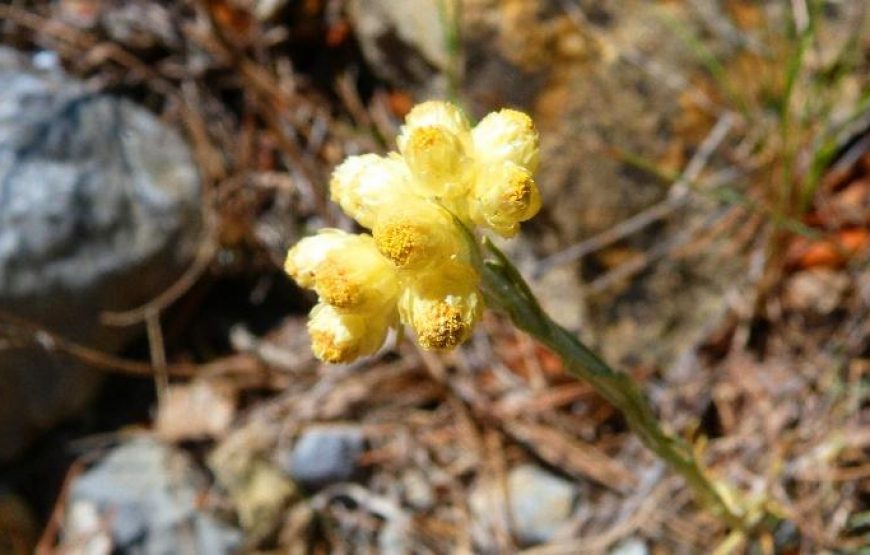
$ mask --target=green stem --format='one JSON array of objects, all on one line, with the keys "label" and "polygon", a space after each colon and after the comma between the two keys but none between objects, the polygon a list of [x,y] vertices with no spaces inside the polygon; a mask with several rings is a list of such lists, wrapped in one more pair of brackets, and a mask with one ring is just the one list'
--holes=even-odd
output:
[{"label": "green stem", "polygon": [[559,355],[569,372],[593,386],[597,392],[622,412],[629,425],[645,445],[681,475],[703,504],[734,528],[744,530],[750,527],[744,516],[727,501],[702,470],[688,445],[681,438],[669,435],[660,426],[650,406],[640,390],[628,375],[616,372],[571,333],[553,321],[542,309],[525,281],[509,260],[489,241],[485,240],[484,245],[493,258],[478,261],[482,274],[483,290],[489,304],[508,313],[517,327],[528,333]]}]

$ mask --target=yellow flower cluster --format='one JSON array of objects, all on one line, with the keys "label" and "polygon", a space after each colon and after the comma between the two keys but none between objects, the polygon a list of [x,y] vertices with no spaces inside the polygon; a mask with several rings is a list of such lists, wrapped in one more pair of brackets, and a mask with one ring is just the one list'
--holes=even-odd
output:
[{"label": "yellow flower cluster", "polygon": [[459,225],[486,227],[507,238],[517,233],[520,223],[532,217],[540,208],[540,194],[532,176],[538,165],[538,135],[530,118],[522,112],[507,109],[491,113],[472,128],[462,111],[449,103],[430,101],[416,106],[408,115],[398,138],[398,151],[384,156],[369,154],[350,157],[334,170],[330,186],[332,199],[371,234],[354,235],[330,228],[299,242],[288,254],[284,270],[303,287],[315,289],[321,302],[312,310],[308,327],[315,356],[329,362],[347,362],[376,351],[383,343],[389,330],[405,324],[413,329],[421,346],[428,350],[450,350],[468,338],[481,313],[484,304],[478,290],[479,277],[469,260],[468,246]]}]

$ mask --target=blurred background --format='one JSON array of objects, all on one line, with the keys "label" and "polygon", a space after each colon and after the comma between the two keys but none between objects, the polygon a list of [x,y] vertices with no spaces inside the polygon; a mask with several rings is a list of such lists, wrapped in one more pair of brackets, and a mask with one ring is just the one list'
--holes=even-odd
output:
[{"label": "blurred background", "polygon": [[[118,553],[502,553],[635,555],[681,553],[870,553],[870,31],[870,6],[863,0],[396,0],[6,1],[0,4],[0,553]],[[750,547],[726,544],[727,530],[694,502],[686,488],[629,433],[622,417],[587,386],[566,376],[558,359],[491,313],[466,345],[452,354],[433,355],[404,340],[376,358],[348,366],[320,365],[310,354],[304,319],[314,300],[281,273],[287,247],[323,226],[354,228],[328,197],[329,172],[348,154],[390,151],[403,115],[427,98],[454,100],[474,119],[505,105],[530,112],[541,134],[543,211],[505,246],[553,316],[640,383],[667,427],[692,442],[711,474],[776,507],[784,520]]]}]

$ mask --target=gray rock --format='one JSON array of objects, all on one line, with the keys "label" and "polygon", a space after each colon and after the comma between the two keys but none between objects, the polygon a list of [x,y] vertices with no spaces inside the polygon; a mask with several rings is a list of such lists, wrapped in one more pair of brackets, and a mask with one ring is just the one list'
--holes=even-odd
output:
[{"label": "gray rock", "polygon": [[321,426],[307,429],[296,442],[292,450],[283,462],[283,467],[297,484],[309,490],[316,490],[332,484],[349,480],[353,478],[357,470],[356,460],[364,449],[365,441],[364,437],[358,428],[343,426]]},{"label": "gray rock", "polygon": [[518,541],[524,545],[531,545],[548,541],[553,538],[557,531],[566,523],[573,512],[577,495],[576,487],[570,482],[545,471],[534,465],[523,465],[513,469],[508,476],[508,486],[511,514],[511,526]]},{"label": "gray rock", "polygon": [[645,542],[638,538],[630,538],[623,542],[613,549],[608,552],[608,555],[649,555],[649,550]]},{"label": "gray rock", "polygon": [[109,542],[121,552],[148,555],[168,555],[182,552],[219,554],[236,552],[241,542],[241,533],[219,522],[209,514],[201,511],[199,499],[207,483],[182,453],[149,439],[137,439],[115,448],[103,461],[72,482],[64,531],[64,544],[78,546],[83,539],[93,539],[100,530],[107,531],[101,543],[89,544],[94,551]]},{"label": "gray rock", "polygon": [[381,77],[399,86],[413,88],[422,96],[442,96],[446,92],[447,82],[443,74],[450,62],[443,16],[438,2],[430,0],[404,0],[400,2],[389,0],[352,0],[348,5],[348,12],[362,51],[372,69]]},{"label": "gray rock", "polygon": [[[130,330],[107,329],[99,324],[100,311],[130,309],[159,294],[180,275],[194,254],[201,227],[199,178],[189,150],[178,134],[130,102],[87,91],[82,84],[56,71],[36,70],[27,58],[8,49],[0,49],[0,186],[0,308],[37,323],[79,343],[112,352],[129,340]],[[26,446],[37,434],[84,405],[99,383],[95,373],[55,354],[21,348],[4,351],[0,360],[0,460],[8,459]]]}]

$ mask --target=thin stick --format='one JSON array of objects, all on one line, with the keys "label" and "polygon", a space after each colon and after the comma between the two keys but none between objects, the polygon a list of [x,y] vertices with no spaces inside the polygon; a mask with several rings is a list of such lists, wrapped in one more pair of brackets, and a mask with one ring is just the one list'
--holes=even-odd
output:
[{"label": "thin stick", "polygon": [[138,307],[124,311],[104,311],[101,315],[101,324],[119,327],[131,326],[146,321],[151,313],[159,313],[163,311],[175,302],[191,288],[206,271],[218,250],[218,243],[213,233],[209,231],[206,238],[201,243],[195,259],[181,277],[168,288],[157,296]]},{"label": "thin stick", "polygon": [[45,527],[34,549],[35,555],[52,555],[56,553],[55,545],[56,545],[59,533],[63,525],[69,492],[73,482],[78,476],[82,474],[91,457],[86,457],[75,460],[70,466],[65,476],[58,495]]},{"label": "thin stick", "polygon": [[149,350],[152,364],[155,369],[154,378],[158,407],[162,406],[166,399],[169,386],[169,377],[167,369],[165,349],[159,314],[156,310],[149,310],[146,315],[146,327],[149,345]]},{"label": "thin stick", "polygon": [[[145,376],[155,375],[155,369],[151,364],[118,357],[101,351],[78,344],[40,326],[6,312],[0,310],[0,324],[4,324],[20,332],[29,333],[28,343],[48,351],[55,351],[64,353],[94,368],[134,375]],[[198,373],[199,367],[195,365],[180,364],[166,366],[166,372],[172,376],[185,377],[192,377]]]}]

